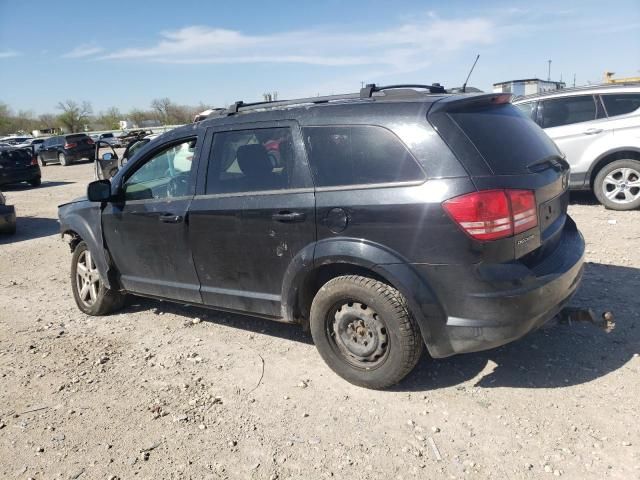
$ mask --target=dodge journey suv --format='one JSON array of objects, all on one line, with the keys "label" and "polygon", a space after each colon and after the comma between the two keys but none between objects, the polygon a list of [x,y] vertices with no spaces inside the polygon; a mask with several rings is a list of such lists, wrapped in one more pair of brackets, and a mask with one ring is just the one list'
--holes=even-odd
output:
[{"label": "dodge journey suv", "polygon": [[591,189],[605,207],[616,210],[630,210],[640,207],[640,84],[630,85],[605,85],[556,91],[525,97],[514,102],[524,113],[538,123],[553,140],[564,154],[571,167],[570,188],[580,190]]},{"label": "dodge journey suv", "polygon": [[71,286],[78,307],[89,315],[105,315],[123,306],[127,293],[300,324],[309,329],[319,352],[331,369],[354,384],[380,389],[398,382],[414,368],[425,346],[434,358],[492,348],[522,337],[556,315],[576,291],[582,276],[584,241],[567,212],[569,167],[552,141],[503,94],[450,95],[438,85],[408,88],[368,86],[357,94],[255,104],[239,103],[202,121],[167,132],[139,149],[111,179],[90,183],[86,198],[59,206],[60,230],[72,247]]}]

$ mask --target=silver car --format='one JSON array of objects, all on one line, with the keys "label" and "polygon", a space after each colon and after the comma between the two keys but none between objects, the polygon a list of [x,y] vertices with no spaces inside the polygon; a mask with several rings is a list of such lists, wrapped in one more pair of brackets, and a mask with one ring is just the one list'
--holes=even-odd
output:
[{"label": "silver car", "polygon": [[541,126],[565,155],[571,167],[570,188],[578,190],[591,189],[604,207],[616,210],[630,210],[640,207],[640,84],[604,85],[566,89],[518,98],[513,103],[524,113]]}]

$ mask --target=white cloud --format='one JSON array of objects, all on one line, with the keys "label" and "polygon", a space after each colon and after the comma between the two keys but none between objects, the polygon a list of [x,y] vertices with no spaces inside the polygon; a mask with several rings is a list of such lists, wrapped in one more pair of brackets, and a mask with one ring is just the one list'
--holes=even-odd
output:
[{"label": "white cloud", "polygon": [[367,65],[397,71],[414,71],[428,65],[435,54],[450,52],[477,45],[494,43],[497,39],[497,30],[491,20],[483,18],[473,18],[453,20],[443,20],[429,13],[411,20],[406,20],[395,27],[379,30],[349,32],[344,26],[340,28],[311,29],[260,35],[249,35],[239,31],[203,26],[189,26],[177,30],[161,32],[161,38],[155,45],[126,48],[112,52],[99,58],[113,60],[126,59],[166,63],[195,64],[280,63],[291,63],[330,66],[356,66]]},{"label": "white cloud", "polygon": [[7,58],[15,57],[20,55],[20,53],[16,51],[6,49],[8,50],[4,50],[0,51],[0,59]]},{"label": "white cloud", "polygon": [[62,55],[62,58],[83,58],[87,57],[94,56],[104,51],[104,49],[90,44],[80,45],[76,47],[70,51]]}]

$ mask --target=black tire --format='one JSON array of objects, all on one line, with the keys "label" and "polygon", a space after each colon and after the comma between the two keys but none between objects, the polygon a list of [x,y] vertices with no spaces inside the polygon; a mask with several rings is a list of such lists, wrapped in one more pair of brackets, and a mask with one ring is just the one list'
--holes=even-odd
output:
[{"label": "black tire", "polygon": [[[310,315],[310,329],[315,344],[321,356],[333,371],[352,384],[373,389],[383,389],[399,382],[413,369],[419,360],[423,349],[423,342],[419,329],[403,295],[392,287],[375,279],[354,275],[335,277],[320,288],[313,300]],[[371,346],[367,346],[367,338],[371,338]],[[357,350],[357,354],[352,353],[351,348]],[[375,347],[375,352],[368,354]]]},{"label": "black tire", "polygon": [[[71,275],[71,281],[72,289],[75,301],[79,309],[88,315],[97,316],[107,315],[120,309],[124,306],[126,299],[126,295],[114,290],[107,289],[102,281],[98,277],[97,284],[95,288],[95,300],[89,298],[89,302],[82,298],[82,293],[79,288],[77,276],[78,274],[79,262],[83,257],[86,261],[86,252],[90,253],[85,242],[83,241],[76,246],[72,256]],[[95,265],[90,259],[89,262]]]},{"label": "black tire", "polygon": [[47,165],[47,163],[43,160],[42,156],[38,154],[37,157],[38,162],[41,167],[46,167]]},{"label": "black tire", "polygon": [[17,230],[16,223],[14,223],[10,225],[5,225],[4,229],[0,229],[0,234],[14,235],[15,234]]},{"label": "black tire", "polygon": [[36,187],[41,185],[41,177],[36,177],[28,182],[31,186]]},{"label": "black tire", "polygon": [[[599,171],[594,181],[593,188],[594,193],[600,203],[608,209],[624,211],[640,208],[640,161],[629,159],[622,159],[609,163]],[[615,181],[619,182],[617,186],[613,183]],[[632,186],[628,186],[631,182]]]},{"label": "black tire", "polygon": [[60,163],[60,165],[64,166],[68,166],[69,164],[69,163],[64,153],[59,153],[58,155],[58,159]]}]

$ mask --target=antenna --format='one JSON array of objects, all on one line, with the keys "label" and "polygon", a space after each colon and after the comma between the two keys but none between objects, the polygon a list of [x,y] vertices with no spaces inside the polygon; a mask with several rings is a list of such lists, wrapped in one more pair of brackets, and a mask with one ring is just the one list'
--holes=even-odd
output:
[{"label": "antenna", "polygon": [[476,58],[470,70],[462,87],[462,93],[465,93],[466,91],[466,87],[469,79],[471,75],[480,56],[481,55],[477,54]]}]

